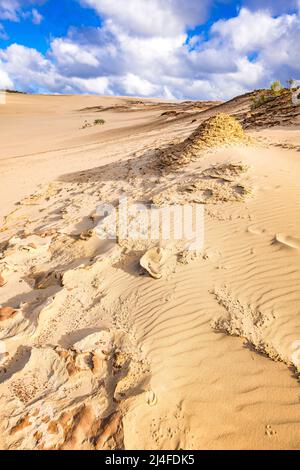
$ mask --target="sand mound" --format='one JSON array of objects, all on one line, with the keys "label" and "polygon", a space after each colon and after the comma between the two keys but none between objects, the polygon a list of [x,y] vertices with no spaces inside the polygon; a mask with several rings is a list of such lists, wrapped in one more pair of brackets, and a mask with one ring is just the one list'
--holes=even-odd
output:
[{"label": "sand mound", "polygon": [[241,124],[233,117],[223,113],[222,113],[210,118],[202,123],[188,138],[181,143],[173,146],[163,151],[160,157],[160,162],[162,166],[187,164],[192,160],[199,157],[203,152],[212,148],[236,145],[241,143],[245,144],[249,143],[249,139],[245,134]]}]

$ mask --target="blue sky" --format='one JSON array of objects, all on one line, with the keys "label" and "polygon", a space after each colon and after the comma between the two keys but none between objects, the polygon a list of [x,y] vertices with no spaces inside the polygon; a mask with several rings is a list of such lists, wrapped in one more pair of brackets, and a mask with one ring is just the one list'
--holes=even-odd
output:
[{"label": "blue sky", "polygon": [[24,91],[46,93],[83,93],[132,95],[187,99],[224,99],[255,88],[266,86],[274,79],[300,79],[300,53],[295,44],[300,44],[300,0],[242,0],[238,1],[216,0],[0,0],[0,88],[13,88]]},{"label": "blue sky", "polygon": [[32,8],[36,8],[43,18],[39,24],[34,24],[31,17],[21,19],[18,21],[1,20],[7,34],[7,38],[0,38],[0,47],[4,48],[11,44],[16,43],[35,48],[42,53],[46,53],[50,45],[52,38],[66,36],[71,27],[83,28],[88,27],[97,27],[101,26],[101,20],[92,8],[83,7],[75,0],[49,0],[42,4],[32,5],[28,4],[23,11],[32,12]]}]

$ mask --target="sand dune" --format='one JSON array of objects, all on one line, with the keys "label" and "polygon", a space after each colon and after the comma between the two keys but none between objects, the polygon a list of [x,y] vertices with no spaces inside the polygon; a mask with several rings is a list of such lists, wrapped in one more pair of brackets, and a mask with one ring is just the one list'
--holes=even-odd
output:
[{"label": "sand dune", "polygon": [[[286,127],[269,128],[269,118],[246,133],[238,122],[220,112],[235,115],[243,126],[252,95],[246,95],[226,103],[172,103],[127,98],[65,97],[10,95],[7,106],[1,107],[1,182],[0,337],[0,375],[1,449],[297,449],[300,444],[299,382],[300,362],[300,295],[299,290],[300,244],[299,215],[300,130],[296,111]],[[99,215],[96,207],[105,202],[120,212],[120,197],[125,195],[132,202],[144,203],[149,211],[152,203],[158,210],[166,205],[194,204],[205,208],[204,247],[190,251],[185,240],[158,240],[123,238],[118,230],[116,241],[99,238],[99,222],[103,231],[111,230],[112,215]],[[98,117],[106,120],[104,125],[81,129],[85,119],[93,123]],[[275,102],[274,122],[278,123]]]}]

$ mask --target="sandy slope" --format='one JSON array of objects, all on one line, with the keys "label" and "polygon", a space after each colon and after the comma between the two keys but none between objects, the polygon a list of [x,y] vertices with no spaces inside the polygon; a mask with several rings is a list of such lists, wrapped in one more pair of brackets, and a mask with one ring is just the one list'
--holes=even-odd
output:
[{"label": "sandy slope", "polygon": [[[95,106],[124,106],[124,98],[12,96],[7,108],[0,109],[1,129],[1,214],[4,218],[1,232],[0,289],[0,336],[6,347],[0,356],[1,448],[80,449],[126,448],[131,449],[300,448],[300,421],[298,367],[300,363],[300,303],[299,284],[300,250],[299,211],[300,127],[252,131],[253,143],[203,152],[181,168],[165,169],[158,165],[162,149],[189,136],[202,120],[161,116],[168,105],[172,111],[175,104],[129,104],[136,109],[78,110]],[[100,201],[117,205],[120,194],[125,194],[134,201],[195,200],[205,205],[205,246],[192,256],[180,246],[165,242],[166,262],[156,259],[148,243],[127,241],[117,243],[100,241],[95,231],[98,220],[95,210]],[[107,121],[103,128],[79,129],[83,121],[101,116]],[[139,264],[144,255],[143,265],[162,275],[156,280]]]},{"label": "sandy slope", "polygon": [[[128,157],[134,151],[147,146],[143,143],[145,136],[154,135],[153,142],[161,140],[160,127],[169,126],[169,122],[175,116],[161,115],[169,110],[173,113],[179,112],[184,116],[189,116],[190,112],[211,106],[213,102],[180,105],[156,100],[143,100],[127,98],[84,96],[37,96],[8,93],[5,107],[0,105],[0,163],[1,175],[5,184],[1,184],[0,191],[1,204],[0,217],[4,216],[18,200],[36,189],[37,185],[49,182],[67,172],[91,168],[100,164]],[[105,125],[82,129],[84,122],[93,123],[95,119],[105,119]],[[127,155],[120,147],[124,139],[127,144]],[[176,125],[171,132],[177,133]],[[114,145],[117,138],[119,145]],[[181,127],[178,135],[182,133]]]}]

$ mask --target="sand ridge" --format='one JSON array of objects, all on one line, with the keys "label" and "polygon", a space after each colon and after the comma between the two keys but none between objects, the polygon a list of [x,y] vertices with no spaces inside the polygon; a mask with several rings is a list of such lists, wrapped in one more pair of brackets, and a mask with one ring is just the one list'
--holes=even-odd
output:
[{"label": "sand ridge", "polygon": [[[205,151],[196,149],[197,156],[165,169],[157,165],[159,155],[174,147],[185,152],[182,142],[192,142],[199,131],[199,124],[176,119],[165,128],[165,117],[154,124],[152,109],[143,112],[153,127],[120,136],[118,141],[113,133],[110,141],[95,143],[86,154],[83,149],[49,153],[45,159],[30,160],[32,168],[47,168],[47,159],[59,162],[61,174],[27,193],[5,217],[1,228],[0,291],[0,339],[6,346],[0,353],[0,397],[2,447],[12,449],[161,449],[298,448],[300,439],[298,395],[299,341],[300,335],[299,312],[299,187],[297,179],[299,161],[297,149],[276,147],[265,142],[265,133],[257,133],[250,139],[234,121],[233,128],[240,133],[237,141],[229,139],[223,147],[218,139]],[[189,252],[182,242],[125,239],[101,240],[97,234],[99,216],[96,209],[100,202],[111,203],[117,211],[123,194],[132,202],[142,202],[148,207],[191,203],[205,207],[205,243],[201,251]],[[280,138],[296,141],[299,131],[268,133],[268,140],[274,143]],[[128,119],[126,110],[114,109],[113,114]],[[109,230],[111,221],[108,215],[102,227]],[[88,108],[90,103],[84,106],[74,102],[76,109]]]}]

